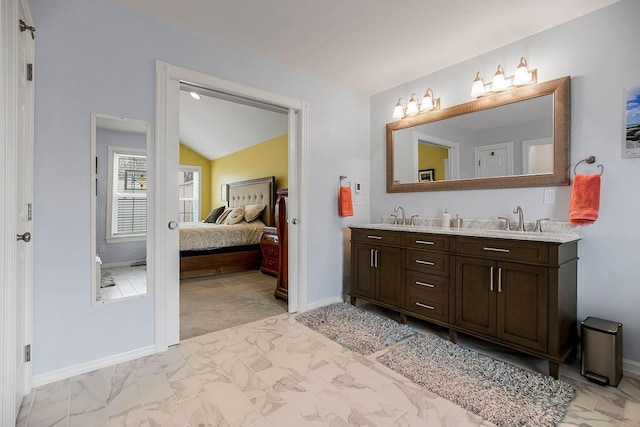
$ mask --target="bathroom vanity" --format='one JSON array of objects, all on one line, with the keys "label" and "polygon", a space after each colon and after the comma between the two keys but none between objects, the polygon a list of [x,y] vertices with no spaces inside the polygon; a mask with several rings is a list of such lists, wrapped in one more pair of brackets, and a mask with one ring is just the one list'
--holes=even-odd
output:
[{"label": "bathroom vanity", "polygon": [[494,230],[456,229],[375,224],[351,227],[351,247],[352,265],[351,304],[361,299],[399,312],[403,322],[410,316],[449,328],[451,340],[455,342],[459,333],[469,334],[549,361],[549,375],[557,379],[559,366],[574,348],[577,340],[577,246],[580,235],[573,233],[547,233],[505,232]]}]

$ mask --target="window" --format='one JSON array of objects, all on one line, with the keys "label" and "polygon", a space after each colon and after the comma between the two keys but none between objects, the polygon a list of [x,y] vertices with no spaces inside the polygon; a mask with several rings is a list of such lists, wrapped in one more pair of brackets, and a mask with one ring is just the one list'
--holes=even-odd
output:
[{"label": "window", "polygon": [[180,166],[178,179],[179,189],[179,222],[195,222],[200,220],[200,186],[201,168],[194,166]]},{"label": "window", "polygon": [[108,200],[107,231],[106,242],[142,240],[146,239],[147,225],[147,166],[145,150],[109,146],[109,161]]}]

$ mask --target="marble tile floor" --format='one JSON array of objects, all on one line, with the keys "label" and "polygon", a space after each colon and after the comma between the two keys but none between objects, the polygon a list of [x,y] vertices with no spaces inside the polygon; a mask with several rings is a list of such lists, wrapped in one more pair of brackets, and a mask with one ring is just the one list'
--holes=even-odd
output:
[{"label": "marble tile floor", "polygon": [[[376,362],[375,358],[389,349],[364,358],[296,322],[293,315],[282,314],[267,319],[189,339],[163,353],[116,365],[37,388],[24,399],[17,422],[17,426],[252,426],[257,427],[312,426],[488,426],[492,424],[420,387]],[[640,426],[640,380],[625,377],[617,388],[600,386],[587,382],[574,367],[562,365],[561,370],[562,379],[571,382],[578,391],[561,426]]]},{"label": "marble tile floor", "polygon": [[147,294],[147,274],[146,265],[141,266],[113,267],[104,267],[101,272],[111,272],[116,285],[98,289],[96,299],[100,301],[130,297]]}]

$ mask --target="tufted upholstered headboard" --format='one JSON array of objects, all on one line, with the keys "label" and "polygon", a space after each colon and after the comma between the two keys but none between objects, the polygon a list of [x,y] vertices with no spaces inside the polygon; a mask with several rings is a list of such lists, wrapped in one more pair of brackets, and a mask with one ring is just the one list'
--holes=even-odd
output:
[{"label": "tufted upholstered headboard", "polygon": [[275,209],[275,176],[266,177],[243,181],[228,184],[227,189],[227,198],[229,207],[237,207],[242,205],[259,204],[263,204],[267,205],[261,216],[262,222],[268,226],[275,226],[274,207]]}]

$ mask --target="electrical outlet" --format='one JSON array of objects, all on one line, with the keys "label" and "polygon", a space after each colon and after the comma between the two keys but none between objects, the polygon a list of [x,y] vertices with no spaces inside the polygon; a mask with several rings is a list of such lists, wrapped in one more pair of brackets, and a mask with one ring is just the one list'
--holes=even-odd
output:
[{"label": "electrical outlet", "polygon": [[362,206],[363,204],[363,197],[360,195],[356,195],[354,199],[354,205],[357,206]]},{"label": "electrical outlet", "polygon": [[105,246],[106,245],[100,245],[99,248],[99,253],[104,253],[106,249]]},{"label": "electrical outlet", "polygon": [[555,196],[556,192],[555,189],[545,189],[544,192],[543,199],[543,203],[546,204],[554,204],[555,202]]}]

